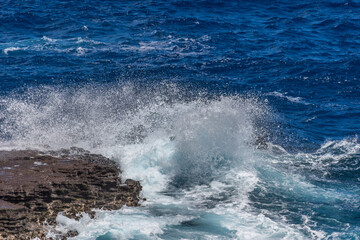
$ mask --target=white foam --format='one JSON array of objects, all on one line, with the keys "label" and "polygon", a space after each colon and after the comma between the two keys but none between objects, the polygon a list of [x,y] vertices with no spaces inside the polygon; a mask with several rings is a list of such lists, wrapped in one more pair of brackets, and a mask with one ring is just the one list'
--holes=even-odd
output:
[{"label": "white foam", "polygon": [[[183,221],[190,220],[192,217],[173,215],[158,217],[154,216],[148,212],[148,210],[144,208],[132,208],[124,207],[120,210],[114,211],[107,211],[97,210],[95,219],[90,219],[89,214],[83,214],[79,221],[65,217],[61,214],[57,216],[56,220],[58,224],[55,229],[57,232],[64,233],[70,230],[75,230],[80,233],[76,238],[78,240],[85,240],[94,238],[94,236],[101,236],[106,234],[110,234],[112,238],[120,239],[141,238],[160,239],[156,236],[162,234],[165,226],[176,225]],[[55,235],[54,231],[49,233],[47,237],[50,237]]]},{"label": "white foam", "polygon": [[289,96],[279,92],[273,91],[275,92],[271,92],[266,95],[273,96],[274,96],[287,99],[289,101],[295,103],[300,103],[306,105],[310,104],[306,102],[300,97],[295,97]]},{"label": "white foam", "polygon": [[76,40],[76,42],[77,44],[86,43],[97,45],[100,44],[105,44],[102,42],[96,41],[91,39],[79,37],[78,38],[70,39],[72,40]]},{"label": "white foam", "polygon": [[138,45],[124,46],[121,47],[122,50],[131,51],[147,52],[154,51],[159,51],[164,52],[170,54],[176,54],[180,56],[199,55],[203,55],[207,53],[212,47],[205,43],[211,39],[209,36],[205,35],[201,37],[196,39],[192,38],[175,38],[170,35],[167,40],[151,41],[141,41]]},{"label": "white foam", "polygon": [[347,138],[340,140],[333,140],[325,141],[317,151],[313,153],[301,153],[296,154],[295,158],[290,155],[288,156],[290,161],[305,161],[310,164],[314,169],[326,171],[327,167],[336,164],[340,161],[345,160],[352,156],[360,153],[360,144],[357,137],[352,138]]},{"label": "white foam", "polygon": [[50,37],[43,36],[41,39],[48,42],[53,43],[55,43],[57,40],[49,38]]},{"label": "white foam", "polygon": [[78,47],[76,50],[77,54],[80,55],[84,55],[86,53],[86,49],[81,47]]},{"label": "white foam", "polygon": [[222,221],[222,225],[227,228],[236,231],[236,239],[248,240],[255,239],[263,240],[272,239],[286,239],[290,240],[297,239],[308,239],[301,232],[288,226],[287,224],[283,223],[276,222],[268,218],[262,214],[257,215],[248,213],[240,209],[236,208],[225,208],[217,210],[220,214],[224,216],[224,220]]},{"label": "white foam", "polygon": [[322,145],[318,151],[317,149],[317,153],[322,153],[326,151],[339,150],[346,154],[359,154],[360,152],[360,144],[357,137],[353,137],[355,138],[347,138],[342,140],[332,141],[331,140],[327,141],[323,144]]},{"label": "white foam", "polygon": [[[113,159],[118,162],[123,170],[122,179],[131,178],[140,180],[143,187],[143,197],[147,198],[140,208],[124,208],[118,211],[98,211],[96,219],[91,219],[85,213],[78,222],[59,215],[56,230],[64,233],[69,230],[75,230],[79,232],[77,239],[91,239],[107,234],[117,239],[140,238],[160,239],[163,233],[185,221],[196,219],[206,226],[209,225],[229,231],[232,238],[247,239],[253,238],[266,239],[280,237],[286,239],[302,239],[302,235],[296,226],[289,226],[281,221],[277,222],[253,211],[249,206],[248,194],[259,184],[259,176],[255,167],[260,164],[269,165],[257,157],[258,152],[252,145],[254,139],[253,119],[262,117],[267,111],[266,106],[259,103],[254,99],[247,99],[237,96],[225,96],[212,99],[204,99],[202,93],[192,98],[182,95],[188,92],[173,84],[163,83],[159,85],[140,89],[131,84],[121,84],[109,87],[84,87],[76,90],[47,88],[39,89],[32,89],[24,96],[24,100],[9,97],[0,101],[4,110],[0,112],[0,118],[4,119],[0,131],[8,136],[11,140],[2,140],[1,147],[14,148],[60,149],[74,146],[81,147]],[[292,187],[298,192],[305,190],[310,194],[314,194],[314,187],[296,179],[288,179],[284,175],[281,180],[274,180],[274,184],[283,184],[280,188]],[[186,232],[176,230],[181,238],[189,238]],[[218,235],[207,232],[206,237],[216,239]],[[192,234],[205,234],[197,230],[195,225]]]},{"label": "white foam", "polygon": [[[105,43],[97,41],[87,38],[81,38],[55,39],[46,36],[42,36],[44,37],[33,39],[27,39],[12,43],[0,44],[4,46],[4,54],[8,55],[12,52],[19,51],[30,51],[39,52],[46,51],[50,53],[56,53],[58,52],[70,54],[83,55],[89,52],[105,51],[109,51],[110,47]],[[110,51],[116,50],[116,47],[112,46]],[[7,47],[10,45],[12,47]]]},{"label": "white foam", "polygon": [[9,52],[18,51],[23,49],[25,48],[17,47],[9,47],[3,50],[6,55],[8,55]]}]

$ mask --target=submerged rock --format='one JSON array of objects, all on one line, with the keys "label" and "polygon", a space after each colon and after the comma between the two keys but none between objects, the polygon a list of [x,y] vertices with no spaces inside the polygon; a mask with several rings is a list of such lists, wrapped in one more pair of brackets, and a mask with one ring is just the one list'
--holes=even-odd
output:
[{"label": "submerged rock", "polygon": [[[121,185],[120,170],[114,162],[100,155],[96,155],[80,149],[72,148],[73,149],[46,153],[35,151],[0,151],[0,239],[31,239],[35,238],[46,239],[47,227],[56,225],[55,219],[59,212],[71,218],[78,218],[77,214],[84,211],[94,217],[93,208],[100,208],[108,210],[120,209],[123,205],[132,206],[137,206],[140,198],[141,184],[137,181],[128,179]],[[67,236],[75,236],[77,232],[70,232],[61,238],[65,240]]]}]

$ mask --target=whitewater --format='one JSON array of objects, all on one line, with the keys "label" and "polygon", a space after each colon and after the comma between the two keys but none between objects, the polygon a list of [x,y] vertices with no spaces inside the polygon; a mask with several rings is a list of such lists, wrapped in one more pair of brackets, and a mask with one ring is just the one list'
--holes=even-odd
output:
[{"label": "whitewater", "polygon": [[[117,162],[123,171],[122,178],[138,179],[143,186],[141,207],[127,207],[114,211],[96,210],[96,217],[92,220],[85,212],[78,221],[58,214],[56,231],[65,233],[70,230],[76,230],[80,234],[72,239],[249,239],[357,239],[359,227],[341,222],[341,217],[323,213],[329,211],[342,213],[344,204],[349,208],[355,208],[360,202],[352,198],[359,189],[342,187],[336,179],[326,178],[338,166],[359,154],[360,147],[357,138],[326,142],[314,152],[290,152],[266,138],[266,145],[257,145],[257,139],[267,136],[268,126],[277,116],[268,104],[256,95],[210,94],[204,90],[190,90],[170,81],[140,87],[132,83],[115,83],[107,85],[85,85],[73,88],[40,87],[28,89],[24,92],[1,98],[0,106],[2,110],[0,115],[2,139],[0,145],[2,150],[20,149],[56,150],[75,146],[103,155]],[[340,169],[345,172],[356,171],[358,164],[357,159],[352,168]],[[56,233],[51,228],[48,237],[56,237]]]}]

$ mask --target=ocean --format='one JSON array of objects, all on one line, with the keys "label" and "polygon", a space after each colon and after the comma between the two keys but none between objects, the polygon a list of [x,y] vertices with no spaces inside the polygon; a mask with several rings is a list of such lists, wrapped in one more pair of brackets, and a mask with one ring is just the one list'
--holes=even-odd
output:
[{"label": "ocean", "polygon": [[123,171],[122,179],[131,178],[140,181],[143,187],[141,207],[127,207],[114,211],[98,210],[94,220],[84,213],[78,221],[58,215],[56,228],[47,235],[55,238],[55,231],[64,232],[75,230],[80,233],[73,240],[161,239],[360,239],[360,50],[360,2],[347,0],[259,1],[221,0],[145,0],[141,1],[103,0],[69,0],[27,1],[1,0],[0,6],[0,149],[27,149],[54,150],[76,146],[105,156],[117,162]]}]

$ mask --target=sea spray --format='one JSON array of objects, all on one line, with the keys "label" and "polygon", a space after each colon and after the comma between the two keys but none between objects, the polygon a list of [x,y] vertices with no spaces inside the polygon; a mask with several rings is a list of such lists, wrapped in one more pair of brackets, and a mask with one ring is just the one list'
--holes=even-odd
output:
[{"label": "sea spray", "polygon": [[[336,189],[324,188],[306,175],[306,170],[314,172],[317,165],[309,166],[308,159],[314,159],[314,164],[331,152],[346,148],[350,144],[357,144],[355,140],[346,142],[328,142],[313,154],[300,153],[292,154],[271,142],[267,143],[268,149],[257,149],[255,143],[260,134],[265,134],[266,121],[272,117],[268,106],[254,97],[234,95],[208,94],[202,90],[192,91],[175,84],[164,82],[155,86],[139,88],[133,83],[83,86],[75,89],[43,87],[28,90],[24,95],[3,98],[1,102],[1,120],[2,148],[14,148],[57,149],[75,146],[112,158],[122,167],[124,177],[140,180],[143,186],[143,195],[146,199],[139,208],[125,208],[115,211],[98,210],[95,219],[89,219],[85,214],[79,221],[71,220],[59,214],[56,230],[64,233],[69,230],[76,230],[80,234],[74,239],[122,239],[137,238],[160,239],[280,239],[320,239],[328,236],[326,232],[317,228],[319,220],[316,216],[325,205],[344,201],[350,204],[351,194],[338,194]],[[344,159],[357,151],[352,146],[348,152],[343,152]],[[334,223],[329,219],[323,223],[322,228],[331,227]],[[357,232],[356,227],[349,232]],[[344,210],[338,208],[339,214]],[[259,121],[265,125],[259,126]]]}]

